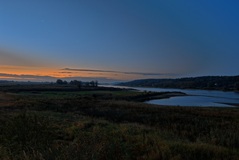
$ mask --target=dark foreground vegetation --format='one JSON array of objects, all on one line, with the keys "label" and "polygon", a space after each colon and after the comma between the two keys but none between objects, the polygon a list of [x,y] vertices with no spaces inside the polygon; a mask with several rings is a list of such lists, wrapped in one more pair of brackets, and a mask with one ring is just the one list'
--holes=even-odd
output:
[{"label": "dark foreground vegetation", "polygon": [[234,91],[239,91],[239,76],[206,76],[202,77],[189,78],[169,79],[147,79],[130,81],[130,82],[121,83],[118,85],[137,87],[152,87],[167,88],[171,88],[190,89],[198,89],[215,90]]},{"label": "dark foreground vegetation", "polygon": [[61,160],[96,159],[102,160],[107,159],[146,159],[177,160],[192,160],[196,159],[201,160],[222,159],[239,160],[239,108],[202,108],[161,106],[146,104],[141,102],[145,97],[162,96],[169,93],[138,92],[131,90],[118,89],[108,88],[80,88],[71,86],[71,90],[66,85],[45,85],[28,86],[24,85],[14,86],[1,86],[0,99],[0,159],[7,160],[13,159],[14,160],[32,159],[41,160],[45,159],[50,160],[54,159]]}]

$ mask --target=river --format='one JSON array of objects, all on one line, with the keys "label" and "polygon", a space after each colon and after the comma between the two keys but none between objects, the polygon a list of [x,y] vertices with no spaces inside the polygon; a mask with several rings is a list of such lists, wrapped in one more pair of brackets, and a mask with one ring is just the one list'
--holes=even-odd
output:
[{"label": "river", "polygon": [[178,89],[152,88],[131,87],[115,86],[111,86],[114,87],[127,88],[131,88],[136,89],[141,91],[145,91],[166,92],[172,92],[177,91],[185,93],[189,95],[190,96],[183,96],[173,97],[165,99],[159,99],[147,101],[146,103],[153,104],[163,105],[178,106],[187,106],[208,107],[234,107],[233,105],[229,105],[228,103],[233,104],[239,104],[239,93],[233,92],[215,91],[203,90],[183,89]]}]

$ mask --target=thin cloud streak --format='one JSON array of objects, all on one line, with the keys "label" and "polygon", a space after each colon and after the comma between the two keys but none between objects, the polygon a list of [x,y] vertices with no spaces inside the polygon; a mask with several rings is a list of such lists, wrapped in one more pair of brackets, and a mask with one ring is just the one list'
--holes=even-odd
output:
[{"label": "thin cloud streak", "polygon": [[48,76],[32,75],[25,74],[17,75],[19,74],[14,74],[0,73],[0,78],[2,78],[6,77],[10,79],[14,79],[12,80],[16,79],[29,80],[27,79],[32,80],[53,80],[57,78],[52,76]]},{"label": "thin cloud streak", "polygon": [[75,80],[88,81],[97,80],[102,83],[104,83],[120,81],[121,80],[114,79],[103,77],[83,77],[77,76],[67,77],[63,77],[45,76],[37,75],[23,74],[17,75],[19,74],[14,74],[0,73],[0,81],[3,80],[23,81],[29,81],[40,82],[44,82],[48,81],[49,82],[53,82],[60,78],[60,79],[69,81],[71,80]]},{"label": "thin cloud streak", "polygon": [[117,73],[122,74],[135,75],[150,76],[174,76],[177,74],[169,73],[155,73],[139,72],[126,72],[120,71],[106,70],[90,69],[79,69],[67,68],[63,68],[65,69],[61,69],[67,71],[83,72],[90,72],[105,73]]}]

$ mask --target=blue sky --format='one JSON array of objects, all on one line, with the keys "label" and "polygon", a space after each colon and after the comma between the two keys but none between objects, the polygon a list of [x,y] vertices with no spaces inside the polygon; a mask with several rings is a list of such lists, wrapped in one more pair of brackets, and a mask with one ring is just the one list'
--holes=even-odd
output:
[{"label": "blue sky", "polygon": [[[66,77],[86,77],[105,78],[117,80],[124,80],[140,78],[156,78],[213,75],[238,75],[239,62],[237,62],[239,58],[239,1],[235,0],[185,0],[181,1],[175,0],[84,0],[2,0],[0,4],[0,47],[5,50],[11,50],[11,53],[0,52],[0,64],[6,68],[0,69],[0,73],[11,74],[31,75],[31,72],[24,70],[20,70],[19,66],[23,66],[26,68],[35,68],[32,75],[40,75],[35,71],[42,67],[51,69],[60,70],[67,68],[76,70],[71,70],[72,74],[68,71]],[[6,69],[7,66],[19,69],[14,74],[14,70]],[[55,76],[50,72],[46,72],[47,75],[40,76]],[[99,74],[98,70],[103,71],[111,71]],[[83,68],[88,71],[82,71]]]}]

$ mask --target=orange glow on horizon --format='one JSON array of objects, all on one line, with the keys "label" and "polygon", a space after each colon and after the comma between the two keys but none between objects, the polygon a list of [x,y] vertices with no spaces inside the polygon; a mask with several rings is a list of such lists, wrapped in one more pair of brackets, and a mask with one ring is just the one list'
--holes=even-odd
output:
[{"label": "orange glow on horizon", "polygon": [[33,80],[37,81],[39,79],[44,79],[44,77],[48,77],[57,79],[58,78],[82,78],[105,78],[119,80],[127,80],[136,78],[138,76],[132,75],[128,75],[112,73],[94,72],[85,72],[67,71],[63,70],[56,67],[36,67],[16,66],[11,66],[3,65],[1,66],[0,67],[0,79],[9,80],[29,80],[29,81]]}]

